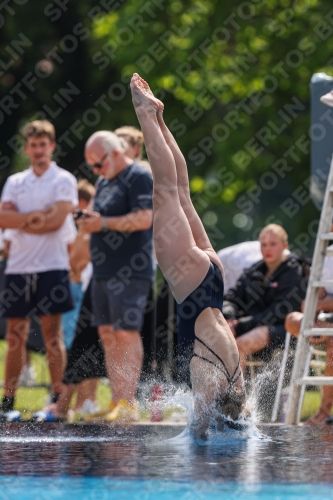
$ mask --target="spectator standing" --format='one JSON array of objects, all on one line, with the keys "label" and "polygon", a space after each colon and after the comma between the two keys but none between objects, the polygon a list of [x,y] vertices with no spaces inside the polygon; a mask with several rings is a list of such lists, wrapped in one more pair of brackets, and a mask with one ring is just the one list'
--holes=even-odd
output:
[{"label": "spectator standing", "polygon": [[[92,265],[90,261],[90,253],[89,249],[90,235],[78,231],[74,242],[69,245],[70,265],[70,283],[72,296],[74,305],[74,309],[65,313],[62,317],[62,326],[65,346],[67,353],[67,357],[74,340],[76,328],[84,294],[90,282],[92,271]],[[76,403],[74,411],[80,413],[96,411],[98,407],[96,403],[96,399],[98,380],[97,378],[84,380],[79,386],[78,384]],[[95,187],[85,179],[78,180],[78,203],[76,216],[86,210],[91,202],[95,194]]]},{"label": "spectator standing", "polygon": [[223,313],[231,329],[235,336],[240,355],[241,365],[244,370],[247,355],[260,351],[268,346],[275,347],[283,345],[286,333],[284,326],[284,320],[289,312],[298,310],[305,295],[306,288],[303,275],[303,268],[297,256],[291,254],[287,255],[285,251],[288,246],[288,236],[284,229],[276,224],[270,224],[262,229],[259,238],[263,259],[245,271],[239,278],[235,287],[230,289],[224,298]]},{"label": "spectator standing", "polygon": [[[70,286],[74,305],[74,309],[63,314],[62,319],[62,325],[64,336],[64,341],[67,352],[70,348],[74,338],[76,324],[81,306],[83,295],[85,290],[82,281],[86,274],[91,275],[91,270],[89,244],[90,236],[79,231],[75,236],[75,239],[69,244],[70,268]],[[80,213],[87,208],[95,193],[95,187],[83,178],[78,183],[78,210]],[[90,276],[88,276],[87,282],[90,282]]]},{"label": "spectator standing", "polygon": [[24,149],[30,161],[30,167],[24,171],[10,176],[7,180],[2,193],[0,215],[0,224],[2,228],[16,229],[11,245],[5,273],[5,285],[2,295],[2,304],[3,314],[7,319],[7,332],[8,350],[6,360],[4,395],[0,410],[3,414],[13,409],[15,393],[21,371],[25,361],[25,345],[28,335],[31,316],[39,316],[46,348],[52,384],[53,400],[58,400],[62,386],[61,381],[66,357],[61,331],[61,314],[73,308],[69,285],[69,260],[66,233],[72,223],[72,212],[77,203],[77,189],[75,177],[52,162],[52,154],[55,148],[55,132],[52,124],[46,120],[32,122],[23,129]]},{"label": "spectator standing", "polygon": [[92,291],[92,302],[95,321],[105,352],[105,359],[112,392],[112,400],[103,417],[111,421],[117,420],[126,421],[137,420],[139,416],[135,399],[136,387],[140,377],[143,355],[142,341],[140,333],[146,304],[153,276],[152,241],[152,178],[147,169],[139,165],[124,153],[123,143],[113,132],[101,131],[90,136],[85,149],[85,157],[95,173],[101,176],[98,182],[92,212],[77,223],[83,232],[91,233],[90,249],[93,266]]}]

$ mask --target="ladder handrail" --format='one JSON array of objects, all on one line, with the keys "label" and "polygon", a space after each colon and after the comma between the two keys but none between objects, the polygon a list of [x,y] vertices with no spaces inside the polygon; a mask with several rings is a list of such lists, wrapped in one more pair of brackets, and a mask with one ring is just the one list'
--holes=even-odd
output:
[{"label": "ladder handrail", "polygon": [[328,244],[328,239],[324,239],[330,232],[332,217],[333,194],[331,188],[333,185],[333,159],[332,157],[327,183],[319,226],[317,235],[308,285],[306,293],[304,312],[296,348],[293,370],[292,371],[291,382],[287,406],[286,424],[298,424],[298,409],[300,405],[301,393],[301,386],[298,382],[304,378],[302,370],[305,364],[310,345],[310,338],[304,335],[304,330],[311,330],[314,322],[318,297],[319,287],[312,284],[321,281],[325,255]]}]

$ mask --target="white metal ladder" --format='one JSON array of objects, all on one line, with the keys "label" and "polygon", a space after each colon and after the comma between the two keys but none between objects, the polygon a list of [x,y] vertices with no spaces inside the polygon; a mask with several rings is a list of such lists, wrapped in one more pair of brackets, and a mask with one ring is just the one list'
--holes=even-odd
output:
[{"label": "white metal ladder", "polygon": [[329,240],[333,240],[333,232],[330,232],[333,218],[333,160],[332,158],[322,210],[312,263],[308,286],[305,301],[304,314],[297,343],[288,399],[287,407],[286,420],[286,424],[297,424],[299,419],[300,407],[302,403],[302,387],[309,385],[333,385],[333,377],[317,376],[311,377],[304,373],[304,369],[307,364],[310,348],[310,337],[318,335],[321,336],[333,336],[333,328],[313,328],[315,317],[319,288],[333,285],[333,280],[329,280],[321,279],[324,261],[325,256],[333,256],[333,251],[327,248]]},{"label": "white metal ladder", "polygon": [[[287,368],[287,364],[289,349],[290,347],[291,335],[288,331],[286,334],[285,346],[283,354],[276,392],[272,414],[271,421],[273,423],[277,421],[279,410],[281,411],[281,416],[284,414],[283,407],[284,403],[282,397],[283,392],[288,394],[291,386],[288,386],[283,389],[283,384]],[[312,368],[315,373],[321,372],[325,369],[326,361],[325,362],[326,352],[318,349],[314,346],[311,346],[308,352],[306,361],[304,367],[304,376],[307,376],[310,368]],[[305,390],[305,385],[301,386],[300,401],[303,401]],[[301,404],[298,406],[297,421],[299,421],[301,412]]]}]

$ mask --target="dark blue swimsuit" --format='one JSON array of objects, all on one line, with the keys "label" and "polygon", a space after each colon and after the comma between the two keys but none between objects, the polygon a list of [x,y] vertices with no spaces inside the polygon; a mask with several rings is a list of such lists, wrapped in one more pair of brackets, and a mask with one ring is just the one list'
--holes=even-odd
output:
[{"label": "dark blue swimsuit", "polygon": [[[206,276],[203,281],[182,303],[177,306],[178,345],[179,369],[182,379],[190,385],[190,371],[189,366],[191,358],[194,356],[198,357],[213,365],[221,371],[226,377],[231,387],[241,375],[241,371],[235,379],[237,370],[239,369],[239,361],[234,373],[230,375],[222,359],[218,356],[201,340],[195,334],[195,324],[196,320],[203,310],[210,307],[219,309],[222,313],[223,295],[224,287],[222,274],[218,266],[215,263],[211,262]],[[196,340],[202,344],[218,359],[222,366],[194,353],[194,341]]]}]

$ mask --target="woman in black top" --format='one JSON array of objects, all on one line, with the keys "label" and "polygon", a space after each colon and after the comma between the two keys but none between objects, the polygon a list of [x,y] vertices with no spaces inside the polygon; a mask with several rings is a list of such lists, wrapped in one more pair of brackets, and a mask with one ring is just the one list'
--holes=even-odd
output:
[{"label": "woman in black top", "polygon": [[261,231],[259,237],[263,259],[245,271],[238,280],[235,287],[229,290],[224,299],[223,313],[236,338],[241,360],[241,365],[244,369],[246,357],[263,349],[269,345],[278,346],[284,344],[285,336],[284,320],[289,312],[299,310],[301,303],[305,296],[306,286],[302,264],[297,256],[287,252],[288,244],[288,236],[284,229],[276,224],[270,224]]}]

